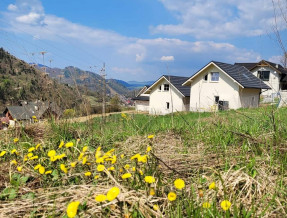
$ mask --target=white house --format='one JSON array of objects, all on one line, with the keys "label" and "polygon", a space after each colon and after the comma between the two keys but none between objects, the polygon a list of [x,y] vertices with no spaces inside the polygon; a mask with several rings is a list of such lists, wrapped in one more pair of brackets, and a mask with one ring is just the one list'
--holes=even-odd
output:
[{"label": "white house", "polygon": [[190,88],[182,86],[182,83],[186,81],[189,77],[185,77],[173,76],[163,75],[147,89],[144,93],[150,95],[149,106],[149,113],[156,115],[162,115],[174,112],[183,111],[189,111],[190,92]]},{"label": "white house", "polygon": [[244,66],[234,65],[219,62],[211,61],[182,84],[183,86],[190,87],[190,111],[208,111],[243,108],[254,107],[258,107],[260,98],[261,89],[270,89],[270,87],[261,80],[255,76],[248,70]]},{"label": "white house", "polygon": [[150,86],[147,85],[143,87],[136,96],[136,97],[133,98],[135,105],[135,109],[136,111],[145,112],[149,112],[149,94],[144,94],[144,93]]},{"label": "white house", "polygon": [[270,87],[271,89],[262,91],[262,95],[265,101],[273,101],[274,97],[277,97],[279,92],[286,92],[287,90],[287,70],[284,68],[279,64],[278,64],[263,60],[259,61],[261,62],[255,63],[234,63],[237,65],[243,66],[247,68],[250,71],[257,77],[261,79],[264,83]]}]

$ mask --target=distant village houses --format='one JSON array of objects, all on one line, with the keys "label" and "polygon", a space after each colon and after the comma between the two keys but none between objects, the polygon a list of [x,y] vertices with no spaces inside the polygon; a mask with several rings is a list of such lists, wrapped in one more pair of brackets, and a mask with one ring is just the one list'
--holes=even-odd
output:
[{"label": "distant village houses", "polygon": [[62,110],[60,108],[56,103],[45,101],[46,102],[41,101],[37,101],[33,102],[21,101],[20,105],[14,106],[7,106],[4,111],[1,120],[3,120],[1,128],[3,129],[4,128],[3,124],[4,122],[7,126],[7,122],[9,122],[9,126],[15,126],[15,121],[19,122],[23,124],[27,124],[37,122],[40,120],[49,118],[58,119],[59,119],[62,114]]},{"label": "distant village houses", "polygon": [[212,111],[245,108],[253,108],[258,107],[261,101],[265,102],[272,101],[273,103],[275,97],[285,98],[287,103],[287,70],[278,64],[263,60],[257,63],[239,63],[231,64],[214,61],[212,61],[190,77],[183,77],[168,75],[163,75],[155,82],[150,86],[145,86],[134,99],[135,101],[135,109],[138,111],[149,111],[149,114],[162,115],[174,112],[185,111]]}]

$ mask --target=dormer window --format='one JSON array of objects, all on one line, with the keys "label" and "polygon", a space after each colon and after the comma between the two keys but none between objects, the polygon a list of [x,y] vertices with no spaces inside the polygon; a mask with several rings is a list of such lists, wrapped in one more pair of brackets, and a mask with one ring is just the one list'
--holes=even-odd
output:
[{"label": "dormer window", "polygon": [[169,84],[164,84],[164,91],[169,91]]},{"label": "dormer window", "polygon": [[211,72],[211,81],[215,82],[219,81],[219,72]]},{"label": "dormer window", "polygon": [[258,71],[258,77],[264,81],[269,81],[270,73],[270,71]]},{"label": "dormer window", "polygon": [[203,80],[207,82],[208,80],[208,74],[206,74],[203,79]]},{"label": "dormer window", "polygon": [[159,89],[161,92],[161,86],[160,84]]}]

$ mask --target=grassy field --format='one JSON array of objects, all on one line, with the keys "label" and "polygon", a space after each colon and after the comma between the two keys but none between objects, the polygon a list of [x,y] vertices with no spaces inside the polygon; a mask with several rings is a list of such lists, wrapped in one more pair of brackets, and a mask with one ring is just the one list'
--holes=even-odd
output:
[{"label": "grassy field", "polygon": [[286,217],[287,207],[287,142],[287,108],[278,109],[269,107],[255,109],[249,109],[216,113],[180,113],[164,116],[151,116],[139,114],[119,114],[106,117],[105,122],[100,118],[95,118],[84,123],[55,122],[51,121],[45,126],[36,124],[25,128],[1,132],[0,155],[0,217],[202,217]]}]

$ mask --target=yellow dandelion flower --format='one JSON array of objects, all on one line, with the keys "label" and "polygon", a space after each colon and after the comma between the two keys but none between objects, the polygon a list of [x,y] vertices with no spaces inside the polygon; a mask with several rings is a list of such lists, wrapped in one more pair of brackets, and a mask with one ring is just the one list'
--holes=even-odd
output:
[{"label": "yellow dandelion flower", "polygon": [[48,156],[51,157],[55,156],[56,155],[56,151],[55,150],[51,150],[48,152]]},{"label": "yellow dandelion flower", "polygon": [[35,147],[30,147],[28,150],[28,152],[31,152],[35,150]]},{"label": "yellow dandelion flower", "polygon": [[149,145],[146,150],[146,152],[150,152],[152,149],[151,145],[150,147]]},{"label": "yellow dandelion flower", "polygon": [[128,165],[127,163],[124,167],[125,169],[129,169],[130,167],[129,163]]},{"label": "yellow dandelion flower", "polygon": [[180,179],[176,179],[174,182],[174,186],[178,189],[180,190],[184,188],[185,187],[185,183],[184,180]]},{"label": "yellow dandelion flower", "polygon": [[231,206],[231,202],[227,200],[225,200],[221,202],[221,208],[225,211],[229,210],[229,209]]},{"label": "yellow dandelion flower", "polygon": [[18,153],[16,149],[13,149],[11,152],[11,154],[15,154],[18,155]]},{"label": "yellow dandelion flower", "polygon": [[70,218],[74,218],[77,214],[78,207],[80,204],[80,202],[78,201],[74,201],[70,203],[69,204],[67,208],[67,216]]},{"label": "yellow dandelion flower", "polygon": [[13,165],[17,165],[17,161],[16,160],[12,160],[10,163],[11,165],[15,164]]},{"label": "yellow dandelion flower", "polygon": [[13,142],[14,140],[14,143],[16,143],[20,140],[18,138],[14,138]]},{"label": "yellow dandelion flower", "polygon": [[84,155],[85,154],[81,152],[78,158],[79,162],[83,157]]},{"label": "yellow dandelion flower", "polygon": [[24,162],[28,160],[27,154],[26,156],[25,154],[23,161],[24,159]]},{"label": "yellow dandelion flower", "polygon": [[177,197],[175,193],[174,192],[170,192],[168,195],[168,200],[171,201],[172,201],[176,200],[176,196]]},{"label": "yellow dandelion flower", "polygon": [[123,169],[121,167],[120,170],[121,174],[123,171]]},{"label": "yellow dandelion flower", "polygon": [[32,116],[33,119],[37,119],[36,116]]},{"label": "yellow dandelion flower", "polygon": [[82,150],[82,152],[86,152],[88,150],[88,146],[84,146]]},{"label": "yellow dandelion flower", "polygon": [[124,158],[124,154],[122,154],[120,156],[122,160]]},{"label": "yellow dandelion flower", "polygon": [[149,193],[149,195],[154,196],[155,194],[155,189],[152,187],[151,186]]},{"label": "yellow dandelion flower", "polygon": [[105,167],[105,166],[100,164],[100,165],[97,166],[97,171],[101,172],[104,171]]},{"label": "yellow dandelion flower", "polygon": [[159,207],[156,203],[154,206],[153,204],[153,208],[156,212],[159,208]]},{"label": "yellow dandelion flower", "polygon": [[130,158],[130,160],[137,159],[142,156],[140,154],[136,154]]},{"label": "yellow dandelion flower", "polygon": [[136,170],[135,166],[134,168],[133,166],[132,171],[135,172]]},{"label": "yellow dandelion flower", "polygon": [[57,156],[57,159],[63,159],[63,158],[67,156],[65,155],[67,154],[63,153],[62,154]]},{"label": "yellow dandelion flower", "polygon": [[139,170],[140,175],[143,175],[144,174],[142,170]]},{"label": "yellow dandelion flower", "polygon": [[38,156],[34,156],[32,157],[28,158],[31,160],[38,159]]},{"label": "yellow dandelion flower", "polygon": [[122,175],[122,179],[126,179],[131,177],[132,176],[131,173],[126,173]]},{"label": "yellow dandelion flower", "polygon": [[105,158],[101,157],[96,159],[96,163],[104,163],[104,159]]},{"label": "yellow dandelion flower", "polygon": [[96,151],[95,158],[98,159],[101,155],[101,147],[99,146]]},{"label": "yellow dandelion flower", "polygon": [[69,142],[65,144],[65,147],[68,148],[73,147],[74,143],[73,145],[73,142]]},{"label": "yellow dandelion flower", "polygon": [[52,170],[48,170],[50,171],[46,171],[45,174],[48,175],[46,174],[51,174],[52,172]]},{"label": "yellow dandelion flower", "polygon": [[114,171],[115,169],[115,167],[111,166],[113,167],[108,168],[108,171]]},{"label": "yellow dandelion flower", "polygon": [[97,202],[101,202],[106,201],[107,198],[106,195],[100,194],[99,196],[98,194],[95,198],[95,199]]},{"label": "yellow dandelion flower", "polygon": [[29,158],[33,157],[33,153],[28,153],[27,156]]},{"label": "yellow dandelion flower", "polygon": [[74,162],[70,163],[71,167],[74,168],[76,166],[77,162]]},{"label": "yellow dandelion flower", "polygon": [[61,141],[59,147],[60,148],[62,148],[64,145],[65,144],[64,141]]},{"label": "yellow dandelion flower", "polygon": [[41,145],[42,144],[37,144],[35,148],[37,151],[38,149]]},{"label": "yellow dandelion flower", "polygon": [[6,153],[6,151],[2,151],[0,154],[0,157],[4,156]]},{"label": "yellow dandelion flower", "polygon": [[62,165],[61,163],[60,168],[66,175],[68,171],[65,165],[63,163]]},{"label": "yellow dandelion flower", "polygon": [[215,182],[213,182],[209,185],[209,189],[216,189],[216,185]]},{"label": "yellow dandelion flower", "polygon": [[127,118],[127,115],[125,113],[121,113],[121,117],[125,119]]},{"label": "yellow dandelion flower", "polygon": [[85,175],[86,176],[88,177],[91,176],[91,172],[86,172]]},{"label": "yellow dandelion flower", "polygon": [[87,157],[85,156],[82,161],[82,164],[85,165],[87,161]]},{"label": "yellow dandelion flower", "polygon": [[148,135],[148,139],[150,139],[154,138],[154,135]]},{"label": "yellow dandelion flower", "polygon": [[18,166],[20,167],[17,167],[17,169],[20,173],[22,171],[22,167]]},{"label": "yellow dandelion flower", "polygon": [[34,170],[38,170],[41,166],[41,164],[39,164],[35,166],[34,169]]},{"label": "yellow dandelion flower", "polygon": [[94,176],[94,179],[98,179],[100,176],[101,175],[98,175]]},{"label": "yellow dandelion flower", "polygon": [[147,155],[142,155],[144,156],[140,156],[138,159],[138,162],[146,163],[147,161]]},{"label": "yellow dandelion flower", "polygon": [[112,201],[120,194],[120,189],[118,187],[114,187],[110,189],[107,193],[107,200]]},{"label": "yellow dandelion flower", "polygon": [[204,202],[202,205],[203,208],[210,208],[211,206],[212,205],[208,202]]},{"label": "yellow dandelion flower", "polygon": [[155,182],[155,178],[152,176],[145,176],[145,182],[146,182],[150,184],[151,184]]},{"label": "yellow dandelion flower", "polygon": [[45,172],[45,167],[41,166],[39,169],[39,173],[42,174],[46,173]]},{"label": "yellow dandelion flower", "polygon": [[60,156],[57,155],[55,156],[50,157],[50,161],[53,162],[54,162],[59,159],[57,158]]},{"label": "yellow dandelion flower", "polygon": [[112,158],[111,163],[114,164],[115,164],[117,159],[116,155],[113,155]]}]

